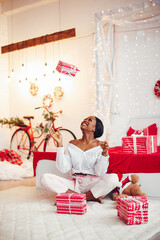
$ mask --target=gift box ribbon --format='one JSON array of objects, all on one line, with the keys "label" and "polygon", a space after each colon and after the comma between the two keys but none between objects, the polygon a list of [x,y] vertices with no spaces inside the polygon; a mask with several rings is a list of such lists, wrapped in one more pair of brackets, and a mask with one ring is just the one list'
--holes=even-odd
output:
[{"label": "gift box ribbon", "polygon": [[139,135],[133,134],[132,133],[133,141],[134,153],[137,154],[137,146],[136,141],[137,137],[142,137],[144,135],[142,134]]},{"label": "gift box ribbon", "polygon": [[[133,134],[132,133],[133,141],[133,145],[134,153],[137,154],[137,145],[136,141],[137,137],[144,137],[143,133],[139,134],[141,135]],[[150,135],[149,137],[151,137],[151,144],[152,146],[151,151],[152,153],[155,152],[154,138],[153,137],[155,136],[151,135],[153,136]],[[133,148],[131,147],[133,146],[129,145],[131,149]]]}]

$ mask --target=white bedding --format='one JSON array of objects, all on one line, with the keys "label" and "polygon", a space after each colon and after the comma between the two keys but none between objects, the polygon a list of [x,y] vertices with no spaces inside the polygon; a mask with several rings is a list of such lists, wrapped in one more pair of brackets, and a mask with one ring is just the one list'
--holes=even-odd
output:
[{"label": "white bedding", "polygon": [[153,236],[160,231],[160,199],[153,199],[149,198],[149,221],[147,224],[135,225],[127,225],[117,217],[117,212],[115,202],[108,198],[104,199],[104,204],[100,204],[96,202],[87,202],[87,213],[84,215],[56,214],[56,206],[53,206],[55,199],[55,195],[47,193],[44,189],[33,187],[24,187],[22,186],[3,191],[0,191],[0,240],[72,240],[126,240],[137,239],[146,240]]},{"label": "white bedding", "polygon": [[32,177],[33,175],[33,165],[32,160],[26,160],[28,159],[24,160],[23,159],[23,164],[20,165],[20,166],[16,164],[12,164],[7,161],[0,161],[0,180],[15,180],[28,177]]}]

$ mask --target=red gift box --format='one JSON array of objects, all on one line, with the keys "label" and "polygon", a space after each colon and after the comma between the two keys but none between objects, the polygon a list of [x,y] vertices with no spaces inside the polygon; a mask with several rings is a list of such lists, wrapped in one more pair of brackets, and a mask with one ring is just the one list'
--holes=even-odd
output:
[{"label": "red gift box", "polygon": [[86,199],[86,195],[81,193],[61,193],[56,196],[57,213],[70,214],[76,214],[81,215],[86,213],[87,211]]},{"label": "red gift box", "polygon": [[128,224],[138,224],[147,223],[148,221],[148,205],[147,198],[142,196],[129,196],[126,197],[118,197],[116,201],[117,203],[117,216],[121,219]]},{"label": "red gift box", "polygon": [[79,69],[75,66],[71,64],[66,63],[62,61],[59,61],[57,66],[56,69],[59,73],[61,73],[74,77],[76,74],[78,70],[79,72]]},{"label": "red gift box", "polygon": [[157,152],[157,135],[152,135],[145,136],[135,135],[131,137],[126,137],[122,138],[122,151],[128,153],[132,153],[137,154],[141,153],[146,154],[150,154],[156,152]]}]

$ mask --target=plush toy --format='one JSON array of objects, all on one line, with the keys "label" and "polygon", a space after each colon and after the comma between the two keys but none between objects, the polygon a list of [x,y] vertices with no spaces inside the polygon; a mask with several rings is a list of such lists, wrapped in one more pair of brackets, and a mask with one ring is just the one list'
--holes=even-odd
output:
[{"label": "plush toy", "polygon": [[112,199],[115,200],[119,196],[146,196],[146,194],[142,192],[139,185],[137,184],[139,180],[139,176],[135,174],[132,174],[127,177],[127,178],[122,181],[121,182],[121,186],[116,188],[116,189],[112,195]]}]

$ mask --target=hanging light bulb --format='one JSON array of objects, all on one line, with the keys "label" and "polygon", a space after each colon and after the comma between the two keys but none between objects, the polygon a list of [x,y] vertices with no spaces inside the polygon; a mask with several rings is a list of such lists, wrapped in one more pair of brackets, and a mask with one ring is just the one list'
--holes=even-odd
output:
[{"label": "hanging light bulb", "polygon": [[14,69],[12,69],[11,72],[11,76],[14,77],[15,76]]}]

